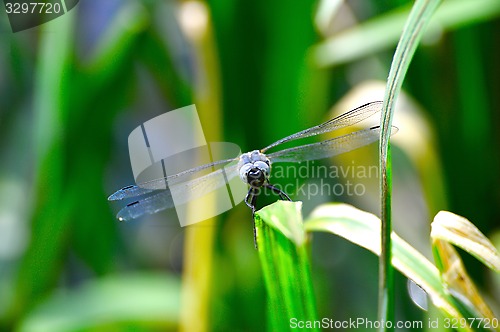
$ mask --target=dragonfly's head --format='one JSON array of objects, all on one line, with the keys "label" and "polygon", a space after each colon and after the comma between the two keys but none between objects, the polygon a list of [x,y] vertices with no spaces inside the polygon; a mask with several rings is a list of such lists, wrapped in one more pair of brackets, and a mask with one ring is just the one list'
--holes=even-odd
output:
[{"label": "dragonfly's head", "polygon": [[270,174],[270,162],[268,158],[257,150],[244,154],[240,156],[239,169],[240,177],[244,182],[248,184],[252,187],[257,188],[261,187],[268,183],[268,181]]}]

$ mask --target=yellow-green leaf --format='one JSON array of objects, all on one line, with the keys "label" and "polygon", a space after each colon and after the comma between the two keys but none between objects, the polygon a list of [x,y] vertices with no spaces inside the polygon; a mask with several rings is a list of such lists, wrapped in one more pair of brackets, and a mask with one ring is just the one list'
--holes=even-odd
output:
[{"label": "yellow-green leaf", "polygon": [[434,239],[440,239],[459,247],[475,257],[491,269],[500,273],[500,256],[497,250],[484,234],[473,224],[465,218],[447,211],[440,211],[435,217],[432,224],[431,237]]}]

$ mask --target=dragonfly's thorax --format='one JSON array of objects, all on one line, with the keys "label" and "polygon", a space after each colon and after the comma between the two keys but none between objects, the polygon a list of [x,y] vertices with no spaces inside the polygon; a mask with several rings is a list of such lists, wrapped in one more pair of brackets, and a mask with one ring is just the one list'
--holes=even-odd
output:
[{"label": "dragonfly's thorax", "polygon": [[261,187],[268,183],[268,181],[270,174],[271,165],[270,161],[266,156],[266,155],[257,150],[255,150],[250,152],[242,154],[239,161],[238,166],[241,180],[255,188]]}]

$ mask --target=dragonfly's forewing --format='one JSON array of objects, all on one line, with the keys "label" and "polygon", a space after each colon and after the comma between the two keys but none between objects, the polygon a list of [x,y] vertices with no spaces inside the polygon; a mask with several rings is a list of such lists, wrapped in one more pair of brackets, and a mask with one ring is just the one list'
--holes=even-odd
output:
[{"label": "dragonfly's forewing", "polygon": [[[358,131],[345,135],[324,141],[287,149],[283,150],[267,155],[271,162],[297,162],[327,158],[344,153],[348,152],[379,140],[380,130],[380,126],[370,128]],[[398,128],[392,126],[391,135],[397,132]]]},{"label": "dragonfly's forewing", "polygon": [[234,159],[220,160],[193,168],[170,176],[149,181],[136,185],[127,186],[117,191],[108,197],[108,200],[120,200],[137,197],[150,193],[156,190],[164,190],[168,187],[180,183],[189,181],[197,173],[210,168],[239,160],[236,158]]},{"label": "dragonfly's forewing", "polygon": [[117,217],[120,221],[126,221],[137,218],[143,215],[156,213],[174,206],[174,201],[173,197],[175,197],[175,204],[184,204],[201,197],[218,189],[224,186],[238,174],[237,164],[233,164],[190,181],[178,183],[171,185],[168,190],[164,190],[138,201],[129,204],[118,212]]},{"label": "dragonfly's forewing", "polygon": [[261,150],[264,154],[267,150],[284,143],[298,139],[312,136],[340,129],[360,122],[381,111],[383,101],[376,101],[361,106],[350,111],[342,114],[324,123],[304,130],[286,137],[275,142]]}]

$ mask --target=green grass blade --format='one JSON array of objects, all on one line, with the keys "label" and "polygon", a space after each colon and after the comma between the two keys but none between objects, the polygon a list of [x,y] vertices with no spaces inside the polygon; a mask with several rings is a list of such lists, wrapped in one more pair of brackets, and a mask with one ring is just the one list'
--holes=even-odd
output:
[{"label": "green grass blade", "polygon": [[265,220],[267,224],[282,233],[297,246],[302,246],[305,241],[301,210],[302,206],[301,202],[295,202],[291,203],[283,201],[279,201],[258,211],[257,215]]},{"label": "green grass blade", "polygon": [[[311,278],[310,265],[306,244],[304,240],[304,232],[302,224],[301,202],[289,202],[279,201],[256,212],[255,224],[256,222],[258,249],[268,296],[269,323],[268,330],[275,331],[285,331],[293,327],[294,322],[305,321],[318,321],[318,316]],[[311,330],[320,330],[318,325]]]},{"label": "green grass blade", "polygon": [[[415,2],[397,46],[391,66],[387,83],[382,110],[382,126],[379,149],[380,157],[379,161],[380,173],[381,207],[381,249],[379,269],[379,321],[394,322],[394,273],[391,261],[392,248],[391,237],[392,232],[391,207],[391,196],[392,190],[390,150],[389,146],[391,133],[392,121],[394,113],[394,106],[401,89],[407,70],[427,24],[440,3],[440,0],[421,0]],[[382,328],[381,331],[394,330],[394,328]]]},{"label": "green grass blade", "polygon": [[67,292],[55,292],[26,316],[19,325],[18,331],[40,332],[45,331],[90,331],[120,330],[128,326],[135,326],[139,330],[148,330],[153,326],[157,330],[174,330],[178,324],[180,293],[180,281],[165,274],[143,274],[116,276],[111,276],[89,282],[78,288]]},{"label": "green grass blade", "polygon": [[136,40],[138,35],[144,32],[147,27],[149,19],[145,10],[141,5],[131,2],[123,5],[118,11],[103,35],[99,40],[97,45],[90,57],[85,61],[84,69],[93,79],[93,84],[97,84],[96,90],[112,77],[119,68],[123,60],[121,57],[125,57],[130,55],[130,49],[136,46]]},{"label": "green grass blade", "polygon": [[[381,252],[379,256],[379,300],[378,304],[379,314],[378,321],[394,321],[395,317],[394,269],[391,263],[392,259],[392,239],[391,237],[392,231],[392,172],[391,153],[389,141],[381,141],[380,146],[380,166],[381,217]],[[391,109],[389,105],[385,110],[389,113]],[[384,134],[385,127],[382,127],[381,137]],[[386,330],[394,330],[390,328]],[[390,129],[387,131],[390,133]]]},{"label": "green grass blade", "polygon": [[[8,320],[15,321],[25,307],[32,304],[50,289],[55,281],[56,271],[60,270],[62,262],[59,258],[63,250],[69,220],[62,218],[63,210],[61,202],[64,195],[64,175],[60,163],[64,158],[62,137],[64,130],[64,120],[67,101],[68,72],[70,67],[71,50],[73,46],[72,36],[75,20],[75,13],[73,11],[44,25],[39,43],[40,51],[36,72],[33,107],[34,121],[37,178],[36,189],[37,199],[32,220],[32,238],[20,264],[15,289],[15,296],[9,309]],[[51,29],[59,33],[50,33]]]},{"label": "green grass blade", "polygon": [[[397,9],[359,24],[352,28],[331,37],[314,47],[312,54],[315,63],[322,67],[335,66],[360,59],[390,48],[397,43],[400,33],[409,14],[409,7]],[[437,10],[429,27],[429,34],[452,30],[466,25],[488,20],[500,14],[500,3],[496,0],[448,0]]]},{"label": "green grass blade", "polygon": [[[374,215],[360,210],[346,204],[324,204],[313,211],[311,215],[304,223],[305,232],[328,232],[344,238],[378,255],[381,253],[380,228],[381,221]],[[392,233],[393,246],[392,251],[392,265],[426,291],[434,305],[447,317],[453,317],[458,318],[463,317],[462,312],[455,305],[454,299],[446,290],[441,281],[438,269],[414,248],[394,233]],[[459,331],[471,331],[466,328]]]}]

